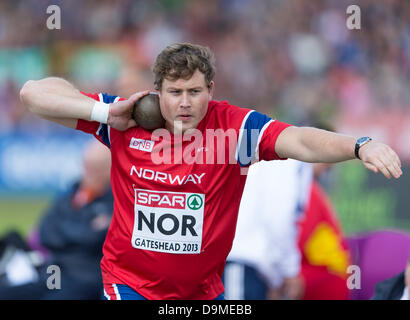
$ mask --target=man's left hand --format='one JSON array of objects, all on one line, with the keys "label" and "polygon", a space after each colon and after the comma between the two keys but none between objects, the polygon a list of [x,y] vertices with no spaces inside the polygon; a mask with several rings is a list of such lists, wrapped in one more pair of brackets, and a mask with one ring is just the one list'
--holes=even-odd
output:
[{"label": "man's left hand", "polygon": [[390,179],[392,175],[396,179],[402,175],[401,164],[400,160],[398,156],[388,145],[374,141],[370,141],[359,149],[359,156],[362,161],[363,165],[368,169],[376,173],[381,172],[386,178]]}]

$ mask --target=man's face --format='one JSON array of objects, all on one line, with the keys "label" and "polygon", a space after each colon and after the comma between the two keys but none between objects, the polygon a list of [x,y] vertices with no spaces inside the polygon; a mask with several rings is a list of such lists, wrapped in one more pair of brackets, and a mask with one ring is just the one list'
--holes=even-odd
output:
[{"label": "man's face", "polygon": [[162,114],[166,121],[166,128],[172,132],[184,132],[189,129],[196,127],[206,114],[209,102],[212,98],[214,82],[212,81],[209,88],[207,87],[204,74],[197,69],[189,80],[179,79],[173,81],[166,79],[163,80],[162,87],[159,93],[160,99],[160,106]]}]

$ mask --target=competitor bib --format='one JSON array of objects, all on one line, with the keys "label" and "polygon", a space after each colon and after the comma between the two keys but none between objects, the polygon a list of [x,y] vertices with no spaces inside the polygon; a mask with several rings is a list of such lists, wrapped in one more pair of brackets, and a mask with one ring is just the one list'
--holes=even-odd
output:
[{"label": "competitor bib", "polygon": [[135,212],[134,225],[132,237],[132,247],[139,249],[178,254],[197,254],[201,252],[202,234],[205,199],[205,194],[177,192],[169,192],[135,189]]}]

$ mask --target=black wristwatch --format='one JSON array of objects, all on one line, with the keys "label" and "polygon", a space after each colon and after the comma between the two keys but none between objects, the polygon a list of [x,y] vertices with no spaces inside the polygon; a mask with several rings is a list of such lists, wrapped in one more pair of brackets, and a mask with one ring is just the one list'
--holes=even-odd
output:
[{"label": "black wristwatch", "polygon": [[366,137],[362,137],[358,139],[357,140],[355,146],[355,154],[356,158],[360,159],[359,155],[359,151],[360,147],[361,147],[372,140],[372,138],[365,136]]}]

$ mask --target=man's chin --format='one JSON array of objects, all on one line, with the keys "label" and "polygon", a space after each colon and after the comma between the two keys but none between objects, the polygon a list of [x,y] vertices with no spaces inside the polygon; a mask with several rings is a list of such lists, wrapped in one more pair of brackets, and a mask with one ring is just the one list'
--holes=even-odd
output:
[{"label": "man's chin", "polygon": [[186,131],[191,129],[195,129],[197,125],[197,123],[192,120],[187,121],[183,121],[178,120],[174,121],[172,126],[169,126],[169,128],[173,128],[174,129],[169,131],[171,131],[175,134],[180,134],[186,132]]}]

